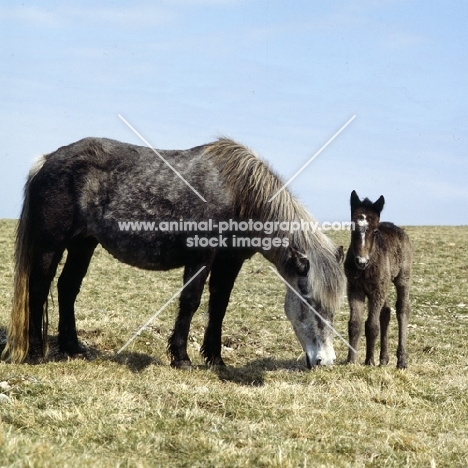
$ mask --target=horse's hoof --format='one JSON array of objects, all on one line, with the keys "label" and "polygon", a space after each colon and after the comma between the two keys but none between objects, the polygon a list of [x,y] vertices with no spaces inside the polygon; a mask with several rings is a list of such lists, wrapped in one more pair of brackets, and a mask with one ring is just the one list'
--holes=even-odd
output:
[{"label": "horse's hoof", "polygon": [[78,342],[74,343],[61,344],[59,347],[59,351],[70,356],[82,355],[86,355],[88,351],[88,349],[85,345]]},{"label": "horse's hoof", "polygon": [[34,365],[41,364],[45,362],[45,358],[43,355],[42,351],[32,350],[30,350],[27,357],[25,361],[25,363],[32,365]]},{"label": "horse's hoof", "polygon": [[89,354],[88,350],[84,350],[86,351],[70,354],[72,353],[66,353],[69,358],[72,359],[91,361],[93,360],[93,357]]},{"label": "horse's hoof", "polygon": [[192,369],[192,365],[190,360],[186,359],[182,360],[173,360],[171,363],[171,367],[183,370],[188,370]]},{"label": "horse's hoof", "polygon": [[214,369],[218,368],[222,368],[226,367],[226,365],[221,357],[220,356],[215,358],[209,359],[206,360],[206,364],[209,368]]},{"label": "horse's hoof", "polygon": [[347,364],[355,364],[357,363],[357,359],[358,357],[356,352],[349,350],[346,361]]},{"label": "horse's hoof", "polygon": [[406,369],[407,367],[407,363],[405,361],[399,362],[401,361],[397,362],[397,369]]}]

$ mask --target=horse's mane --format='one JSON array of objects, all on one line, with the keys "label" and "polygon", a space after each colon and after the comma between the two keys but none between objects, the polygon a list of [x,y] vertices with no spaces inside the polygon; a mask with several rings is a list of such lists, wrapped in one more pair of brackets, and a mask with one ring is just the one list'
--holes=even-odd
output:
[{"label": "horse's mane", "polygon": [[[227,138],[222,138],[206,146],[205,153],[220,171],[233,193],[236,212],[241,219],[251,219],[263,222],[272,221],[297,221],[316,222],[312,216],[298,202],[287,189],[283,189],[284,181],[262,160],[250,149]],[[310,232],[306,235],[301,231],[296,231],[290,240],[294,242],[295,249],[306,250],[312,247]],[[331,248],[331,242],[323,234],[316,237],[317,241],[325,248]],[[271,235],[278,237],[284,237],[285,231],[279,230]],[[270,203],[269,199],[278,193],[278,194]]]},{"label": "horse's mane", "polygon": [[[204,153],[216,166],[232,191],[236,212],[241,219],[251,219],[262,222],[273,221],[304,221],[316,225],[316,221],[308,212],[293,196],[287,189],[281,190],[285,184],[278,175],[250,149],[228,138],[221,138],[206,146]],[[308,254],[311,265],[311,272],[309,276],[315,288],[315,296],[334,308],[341,298],[334,297],[342,293],[343,275],[335,257],[336,250],[332,242],[318,229],[301,230],[290,233],[280,229],[270,235],[274,237],[289,237],[289,245],[298,250]],[[271,202],[269,201],[280,189],[281,191]],[[278,255],[285,255],[284,249]]]}]

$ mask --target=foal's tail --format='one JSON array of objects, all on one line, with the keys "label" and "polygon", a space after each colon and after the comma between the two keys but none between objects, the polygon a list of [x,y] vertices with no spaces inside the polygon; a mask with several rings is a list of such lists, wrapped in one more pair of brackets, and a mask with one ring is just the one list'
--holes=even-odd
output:
[{"label": "foal's tail", "polygon": [[42,166],[44,161],[42,157],[38,162],[31,170],[24,189],[24,200],[22,210],[17,228],[14,260],[15,264],[13,306],[8,331],[8,338],[6,346],[1,357],[8,360],[13,363],[20,363],[25,360],[28,353],[29,345],[29,279],[31,270],[34,242],[33,224],[31,218],[30,203],[31,199],[30,192],[30,183]]}]

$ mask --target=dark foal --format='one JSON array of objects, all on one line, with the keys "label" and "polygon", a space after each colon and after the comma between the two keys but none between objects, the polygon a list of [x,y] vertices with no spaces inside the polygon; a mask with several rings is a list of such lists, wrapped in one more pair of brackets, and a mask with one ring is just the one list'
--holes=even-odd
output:
[{"label": "dark foal", "polygon": [[[396,313],[399,326],[397,356],[397,368],[407,368],[407,352],[406,348],[408,319],[410,314],[409,289],[412,259],[412,248],[407,234],[400,228],[391,223],[380,221],[380,215],[385,203],[383,195],[374,204],[367,198],[361,201],[355,190],[351,194],[351,220],[353,224],[351,239],[344,266],[348,282],[347,292],[350,309],[350,319],[348,324],[349,342],[352,347],[357,350],[362,327],[362,317],[366,297],[368,301],[368,317],[365,323],[366,349],[365,365],[374,365],[374,348],[380,331],[381,340],[380,365],[386,365],[388,361],[388,328],[391,312],[387,299],[388,290],[391,282],[395,285],[397,297],[396,306]],[[356,362],[357,356],[355,351],[349,348],[347,362],[352,363]]]}]

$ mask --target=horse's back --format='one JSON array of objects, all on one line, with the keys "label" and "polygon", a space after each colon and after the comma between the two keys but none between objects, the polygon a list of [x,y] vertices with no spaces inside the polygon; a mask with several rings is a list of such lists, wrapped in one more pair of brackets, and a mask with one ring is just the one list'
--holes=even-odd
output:
[{"label": "horse's back", "polygon": [[185,150],[154,150],[148,147],[125,143],[110,139],[93,137],[80,140],[45,156],[45,161],[40,171],[40,183],[36,184],[42,192],[69,193],[77,204],[82,215],[86,218],[95,216],[123,220],[135,219],[139,220],[185,218],[197,207],[201,209],[216,206],[204,202],[198,194],[202,195],[207,200],[217,200],[217,206],[222,206],[228,202],[218,172],[203,154],[204,147],[200,146]]},{"label": "horse's back", "polygon": [[409,237],[405,230],[391,222],[380,222],[378,228],[379,232],[385,237],[386,244],[399,244],[403,246],[409,246],[410,242]]},{"label": "horse's back", "polygon": [[[187,234],[178,232],[137,231],[121,231],[119,223],[132,221],[152,222],[214,218],[218,216],[232,217],[230,192],[224,189],[218,170],[203,156],[204,147],[196,147],[185,150],[159,150],[157,155],[151,148],[129,144],[106,138],[86,138],[60,148],[44,157],[39,170],[35,170],[27,188],[34,203],[33,209],[36,217],[36,224],[40,224],[45,237],[67,240],[78,234],[95,237],[102,245],[121,260],[133,264],[155,263],[154,257],[159,258],[174,254],[161,247],[169,241],[175,246],[179,246]],[[193,189],[204,196],[207,201],[216,200],[216,203],[205,203]]]},{"label": "horse's back", "polygon": [[393,277],[399,276],[401,274],[408,275],[410,274],[413,252],[409,237],[405,230],[398,226],[390,222],[381,222],[378,227],[379,235],[383,242],[379,242],[389,259],[389,262]]},{"label": "horse's back", "polygon": [[204,147],[197,147],[185,150],[155,150],[149,147],[136,145],[106,138],[88,137],[65,146],[60,147],[55,151],[45,156],[45,160],[48,165],[53,165],[57,171],[62,172],[72,167],[75,171],[80,168],[84,171],[96,168],[102,170],[131,177],[136,173],[142,174],[143,169],[151,180],[154,176],[154,169],[171,171],[167,163],[174,167],[183,165],[188,166],[199,161]]}]

